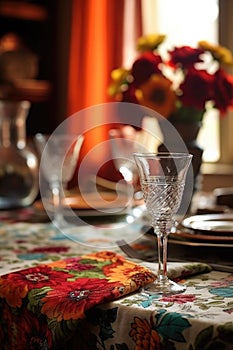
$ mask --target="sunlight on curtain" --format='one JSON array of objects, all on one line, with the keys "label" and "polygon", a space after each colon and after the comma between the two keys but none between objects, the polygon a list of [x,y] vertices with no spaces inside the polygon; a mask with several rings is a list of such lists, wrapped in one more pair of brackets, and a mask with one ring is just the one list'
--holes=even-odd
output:
[{"label": "sunlight on curtain", "polygon": [[[141,15],[140,8],[141,4],[140,0],[72,0],[71,33],[69,59],[69,65],[67,97],[67,114],[71,115],[78,111],[82,111],[89,107],[109,102],[110,98],[107,93],[107,89],[110,82],[111,71],[115,68],[123,64],[123,56],[126,57],[126,48],[129,49],[132,42],[134,46],[137,37],[141,35]],[[83,157],[90,153],[87,173],[95,172],[99,165],[103,163],[108,158],[109,150],[107,146],[96,158],[93,152],[89,152],[98,144],[104,143],[108,138],[108,130],[111,126],[108,122],[108,115],[105,113],[96,113],[94,117],[95,124],[100,126],[93,128],[93,114],[86,111],[85,117],[79,123],[72,119],[69,124],[70,129],[74,129],[78,132],[85,130],[85,138],[79,158],[81,164]],[[108,166],[103,170],[105,177],[113,177],[113,166],[111,163],[111,167]],[[124,12],[128,11],[129,15]]]},{"label": "sunlight on curtain", "polygon": [[135,13],[135,4],[136,4],[134,0],[126,0],[125,3],[124,12],[127,14],[131,14],[130,16],[126,15],[125,17],[124,15],[123,30],[123,59],[122,66],[126,67],[127,68],[131,66],[132,62],[136,55],[135,44],[135,16],[131,15]]},{"label": "sunlight on curtain", "polygon": [[[167,38],[166,42],[167,48],[172,46],[185,45],[195,46],[199,40],[205,40],[214,43],[218,43],[218,0],[170,0],[142,0],[143,28],[143,34],[158,33],[166,34]],[[203,126],[198,139],[199,145],[204,148],[203,160],[213,162],[218,160],[220,156],[219,135],[219,116],[218,111],[210,111],[205,116],[203,122]]]},{"label": "sunlight on curtain", "polygon": [[124,9],[123,32],[123,37],[122,58],[122,62],[119,64],[123,67],[130,69],[132,65],[132,63],[135,59],[138,54],[135,43],[138,37],[142,35],[142,23],[141,8],[141,4],[140,0],[124,0]]}]

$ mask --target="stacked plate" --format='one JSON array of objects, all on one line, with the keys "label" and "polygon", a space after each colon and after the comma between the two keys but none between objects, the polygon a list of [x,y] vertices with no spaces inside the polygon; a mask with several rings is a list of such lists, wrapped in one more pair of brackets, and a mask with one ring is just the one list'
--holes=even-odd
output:
[{"label": "stacked plate", "polygon": [[[65,200],[65,205],[76,211],[76,215],[83,216],[99,216],[118,215],[122,215],[127,213],[128,201],[128,197],[124,194],[119,195],[115,192],[98,192],[94,193],[85,193],[84,195],[76,194],[73,196],[67,196]],[[134,207],[143,205],[143,200],[135,200],[133,204]]]},{"label": "stacked plate", "polygon": [[197,215],[188,217],[183,220],[181,230],[179,230],[175,233],[171,235],[171,239],[180,240],[189,243],[194,243],[204,245],[220,246],[233,247],[233,213],[229,213],[227,214],[215,214]]}]

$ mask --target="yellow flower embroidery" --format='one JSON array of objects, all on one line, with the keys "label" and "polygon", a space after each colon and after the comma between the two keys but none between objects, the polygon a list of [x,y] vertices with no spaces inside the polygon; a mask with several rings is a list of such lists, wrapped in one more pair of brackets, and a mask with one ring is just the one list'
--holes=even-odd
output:
[{"label": "yellow flower embroidery", "polygon": [[131,329],[129,335],[132,338],[136,345],[137,350],[150,349],[159,350],[163,348],[160,344],[161,339],[159,335],[156,331],[149,323],[146,319],[142,319],[138,317],[134,317],[134,321],[131,325]]}]

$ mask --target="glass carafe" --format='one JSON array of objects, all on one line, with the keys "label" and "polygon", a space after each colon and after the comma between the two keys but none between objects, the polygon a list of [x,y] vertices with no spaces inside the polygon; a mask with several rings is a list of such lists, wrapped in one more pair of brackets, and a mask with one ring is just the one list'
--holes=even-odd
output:
[{"label": "glass carafe", "polygon": [[33,203],[38,193],[38,162],[36,154],[28,146],[26,140],[26,120],[30,107],[30,102],[26,101],[14,101],[0,100],[0,209],[7,209],[24,207]]}]

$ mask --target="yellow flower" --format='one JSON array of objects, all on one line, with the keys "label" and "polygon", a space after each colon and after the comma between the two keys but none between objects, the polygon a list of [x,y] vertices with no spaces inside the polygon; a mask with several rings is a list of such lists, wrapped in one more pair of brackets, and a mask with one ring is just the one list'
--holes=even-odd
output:
[{"label": "yellow flower", "polygon": [[136,276],[134,275],[138,273],[142,273],[146,270],[140,266],[130,262],[131,261],[122,261],[122,265],[118,265],[113,267],[110,266],[110,268],[107,273],[107,271],[105,271],[105,274],[107,274],[108,278],[109,281],[114,282],[120,281],[123,283],[130,282],[131,278],[131,277]]},{"label": "yellow flower", "polygon": [[154,50],[165,40],[166,36],[161,34],[152,34],[144,36],[143,36],[137,39],[137,50],[143,52],[143,51],[152,50],[152,51]]},{"label": "yellow flower", "polygon": [[122,91],[124,91],[124,82],[127,89],[127,83],[129,82],[130,78],[130,71],[123,68],[117,68],[119,69],[114,69],[111,73],[112,84],[109,86],[108,91],[109,95],[113,97],[114,95],[118,101],[119,99],[120,101],[121,97]]},{"label": "yellow flower", "polygon": [[133,340],[136,344],[136,348],[137,350],[150,349],[158,350],[163,348],[161,344],[161,341],[159,333],[154,328],[146,319],[142,319],[138,317],[134,317],[134,321],[131,325],[131,329],[129,333],[129,335]]},{"label": "yellow flower", "polygon": [[117,68],[119,69],[114,69],[111,73],[111,77],[114,82],[116,83],[120,83],[124,80],[126,80],[129,74],[129,70],[127,70],[124,68]]},{"label": "yellow flower", "polygon": [[175,110],[176,96],[174,92],[171,88],[171,81],[166,78],[159,75],[153,74],[150,79],[140,86],[140,89],[137,90],[136,93],[137,98],[140,104],[153,110],[154,110],[166,118]]},{"label": "yellow flower", "polygon": [[207,50],[211,53],[213,57],[221,63],[226,64],[233,65],[233,56],[230,50],[225,47],[218,45],[213,45],[206,41],[199,41],[198,45],[199,45],[200,48]]}]

